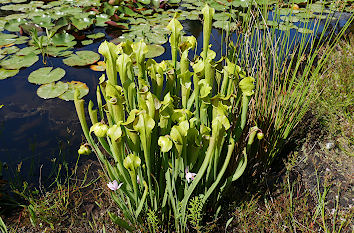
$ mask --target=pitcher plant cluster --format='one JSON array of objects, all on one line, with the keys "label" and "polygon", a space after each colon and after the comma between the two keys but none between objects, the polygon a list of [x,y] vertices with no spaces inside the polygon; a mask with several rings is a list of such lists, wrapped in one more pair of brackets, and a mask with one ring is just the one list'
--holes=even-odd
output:
[{"label": "pitcher plant cluster", "polygon": [[204,18],[204,33],[203,50],[200,55],[189,59],[197,43],[193,36],[182,36],[182,26],[175,15],[167,27],[171,32],[169,41],[171,46],[172,61],[165,60],[159,63],[152,59],[144,59],[149,49],[143,41],[135,43],[126,41],[117,45],[104,41],[99,48],[99,52],[105,57],[106,75],[101,77],[97,90],[97,110],[91,100],[88,105],[89,123],[85,116],[84,100],[78,99],[76,90],[75,107],[87,142],[80,152],[87,153],[89,148],[96,154],[108,177],[112,197],[122,211],[123,219],[111,213],[110,218],[128,231],[139,225],[144,225],[144,219],[148,213],[155,212],[161,224],[180,232],[186,231],[188,210],[188,204],[193,197],[199,197],[203,205],[209,203],[216,210],[225,191],[231,182],[239,178],[245,170],[247,162],[247,154],[254,140],[260,140],[261,132],[256,126],[246,127],[249,102],[254,92],[254,78],[248,76],[241,68],[227,59],[214,61],[216,54],[209,44],[214,10],[207,5],[202,10]]}]

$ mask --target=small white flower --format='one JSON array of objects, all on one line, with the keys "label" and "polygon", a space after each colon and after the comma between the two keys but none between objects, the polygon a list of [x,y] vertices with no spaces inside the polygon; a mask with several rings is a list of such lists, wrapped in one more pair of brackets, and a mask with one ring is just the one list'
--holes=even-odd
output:
[{"label": "small white flower", "polygon": [[326,149],[330,150],[331,149],[335,147],[335,144],[332,142],[327,142],[326,145]]},{"label": "small white flower", "polygon": [[326,168],[326,171],[328,172],[332,171],[328,168]]},{"label": "small white flower", "polygon": [[194,179],[196,175],[196,173],[193,173],[189,172],[188,166],[185,170],[186,176],[185,174],[187,182],[189,183],[194,180]]},{"label": "small white flower", "polygon": [[140,184],[140,179],[138,174],[137,177],[137,184]]},{"label": "small white flower", "polygon": [[124,183],[117,184],[119,183],[115,180],[111,182],[110,182],[107,184],[108,188],[112,190],[113,191],[115,191],[119,189],[123,184]]}]

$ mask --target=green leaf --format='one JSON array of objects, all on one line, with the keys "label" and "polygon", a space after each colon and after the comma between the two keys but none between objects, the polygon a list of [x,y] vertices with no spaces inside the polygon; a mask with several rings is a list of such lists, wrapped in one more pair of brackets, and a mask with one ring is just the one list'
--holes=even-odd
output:
[{"label": "green leaf", "polygon": [[14,70],[19,69],[23,67],[29,67],[31,66],[39,60],[38,56],[32,53],[25,56],[19,56],[13,55],[6,59],[1,61],[0,64],[3,68],[8,69],[12,69]]},{"label": "green leaf", "polygon": [[71,18],[71,22],[78,30],[82,30],[86,29],[92,25],[93,23],[93,18],[85,17],[81,17],[83,18]]},{"label": "green leaf", "polygon": [[14,46],[9,46],[11,47],[6,47],[2,49],[0,53],[3,54],[11,54],[15,53],[20,50],[18,47]]},{"label": "green leaf", "polygon": [[100,32],[100,33],[93,34],[87,35],[88,38],[93,39],[97,39],[105,37],[105,34]]},{"label": "green leaf", "polygon": [[109,216],[112,221],[112,222],[125,229],[131,232],[135,231],[133,230],[135,229],[128,224],[130,223],[128,223],[124,220],[113,213],[109,212],[108,211]]},{"label": "green leaf", "polygon": [[133,154],[130,154],[124,159],[123,164],[123,165],[126,169],[131,171],[134,170],[139,167],[141,163],[141,159],[137,156]]},{"label": "green leaf", "polygon": [[76,90],[80,91],[79,92],[79,94],[78,98],[80,99],[89,93],[89,89],[86,84],[78,81],[72,81],[66,84],[68,84],[68,89],[61,95],[58,97],[61,99],[68,101],[74,100],[74,95]]},{"label": "green leaf", "polygon": [[145,42],[141,40],[141,41],[138,42],[133,44],[132,46],[133,50],[134,53],[138,63],[144,62],[146,54],[149,52],[148,47]]},{"label": "green leaf", "polygon": [[46,48],[46,53],[51,56],[56,57],[65,57],[70,55],[74,52],[67,50],[71,48],[67,47],[58,47],[50,46]]},{"label": "green leaf", "polygon": [[16,40],[15,38],[18,36],[11,34],[0,33],[0,46],[11,44],[15,42]]},{"label": "green leaf", "polygon": [[173,144],[172,143],[171,139],[167,136],[160,136],[158,140],[158,144],[161,148],[162,153],[163,152],[167,152],[171,150]]},{"label": "green leaf", "polygon": [[114,125],[108,129],[107,134],[113,141],[117,141],[122,137],[123,133],[120,125],[114,124],[116,125]]},{"label": "green leaf", "polygon": [[151,0],[138,0],[138,2],[142,2],[141,3],[146,5],[150,4]]},{"label": "green leaf", "polygon": [[92,51],[79,51],[75,53],[77,54],[73,54],[68,57],[69,58],[63,59],[64,64],[68,65],[69,66],[83,66],[90,65],[97,62],[100,58],[99,54],[96,53]]},{"label": "green leaf", "polygon": [[15,76],[19,71],[20,70],[9,70],[2,68],[0,68],[0,80],[1,80],[11,77]]},{"label": "green leaf", "polygon": [[16,53],[17,56],[25,56],[31,54],[31,53],[38,54],[40,53],[40,50],[35,47],[31,46],[29,47],[27,47],[23,48]]},{"label": "green leaf", "polygon": [[37,95],[42,98],[46,99],[53,98],[57,97],[64,93],[68,88],[68,85],[69,84],[58,81],[60,82],[54,83],[55,82],[51,83],[42,85],[37,89]]},{"label": "green leaf", "polygon": [[240,81],[239,86],[244,95],[249,96],[253,95],[254,93],[255,84],[254,86],[255,79],[254,78],[249,76],[244,78]]},{"label": "green leaf", "polygon": [[93,43],[93,40],[85,40],[81,41],[81,44],[85,46]]},{"label": "green leaf", "polygon": [[165,48],[164,47],[160,45],[155,44],[153,45],[147,45],[148,49],[148,51],[146,55],[145,54],[145,58],[152,58],[161,56],[165,52]]},{"label": "green leaf", "polygon": [[51,42],[56,46],[61,46],[72,47],[76,44],[75,37],[68,33],[57,33],[52,37]]},{"label": "green leaf", "polygon": [[53,67],[45,67],[34,71],[29,75],[28,80],[30,83],[39,84],[45,84],[57,81],[61,79],[65,74],[65,70],[64,70],[60,68],[53,69]]},{"label": "green leaf", "polygon": [[20,27],[18,27],[22,24],[26,23],[27,21],[25,19],[19,18],[17,19],[13,19],[9,20],[5,23],[4,28],[5,29],[11,32],[18,32],[20,31]]}]

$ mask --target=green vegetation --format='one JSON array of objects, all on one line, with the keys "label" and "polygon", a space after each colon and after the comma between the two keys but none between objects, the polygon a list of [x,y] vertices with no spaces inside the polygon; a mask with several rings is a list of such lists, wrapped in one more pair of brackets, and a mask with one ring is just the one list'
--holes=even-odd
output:
[{"label": "green vegetation", "polygon": [[[84,111],[84,101],[75,97],[75,107],[88,144],[98,157],[109,180],[108,186],[112,191],[112,197],[123,212],[124,220],[113,214],[109,215],[118,225],[128,230],[145,223],[141,217],[146,217],[146,210],[151,209],[161,223],[161,229],[170,228],[182,232],[186,231],[188,215],[187,207],[191,197],[202,195],[197,207],[192,207],[192,223],[197,229],[200,219],[200,210],[210,199],[210,206],[216,210],[230,184],[241,176],[247,164],[247,154],[250,150],[259,129],[255,127],[250,128],[248,141],[244,144],[240,139],[245,127],[249,102],[254,92],[254,78],[245,75],[241,68],[228,60],[213,62],[216,54],[209,46],[214,10],[206,5],[202,10],[204,17],[204,33],[203,50],[200,56],[189,61],[188,52],[196,47],[196,37],[181,37],[182,26],[176,18],[172,19],[167,27],[171,32],[170,38],[172,61],[163,61],[158,63],[152,59],[145,61],[145,56],[148,52],[148,46],[142,41],[135,43],[129,41],[123,42],[117,46],[112,43],[103,42],[98,51],[105,57],[107,80],[102,76],[97,92],[98,109],[94,111],[92,100],[89,104],[88,109],[92,127],[88,126]],[[236,156],[234,153],[235,143],[244,148]],[[214,86],[216,72],[223,81],[218,85]],[[91,133],[95,135],[102,149],[96,143]],[[232,160],[238,160],[234,165],[228,164]],[[197,205],[194,198],[191,206]],[[188,71],[191,64],[193,72]],[[151,78],[152,86],[148,85]],[[163,87],[165,79],[167,85]]]},{"label": "green vegetation", "polygon": [[[73,99],[86,141],[77,152],[81,155],[95,154],[103,171],[88,178],[89,170],[84,170],[78,179],[77,164],[71,172],[67,164],[59,165],[56,180],[46,189],[40,184],[39,189],[34,189],[25,182],[19,186],[12,185],[12,191],[22,198],[21,213],[17,222],[6,226],[0,217],[0,230],[14,232],[20,227],[30,225],[37,231],[60,230],[109,231],[113,223],[130,232],[136,231],[217,232],[229,230],[239,232],[319,232],[340,232],[349,229],[353,216],[352,208],[344,210],[340,208],[339,189],[331,212],[327,203],[332,186],[315,173],[317,181],[315,194],[305,189],[299,177],[293,178],[295,164],[290,157],[283,183],[274,190],[257,190],[256,195],[235,181],[242,177],[250,184],[265,185],[255,178],[259,174],[263,181],[270,177],[264,174],[269,171],[294,131],[301,123],[309,110],[315,111],[332,139],[336,139],[341,150],[352,156],[353,132],[353,83],[353,36],[347,43],[339,41],[353,21],[353,14],[337,32],[338,23],[332,10],[352,11],[351,0],[325,3],[301,1],[208,1],[213,8],[200,1],[185,0],[181,5],[185,10],[172,8],[178,1],[140,0],[136,2],[128,1],[70,1],[32,2],[23,4],[22,0],[18,0],[13,4],[1,6],[2,10],[21,11],[26,14],[7,16],[0,20],[0,27],[9,32],[31,35],[32,38],[4,33],[0,33],[0,67],[1,80],[14,76],[24,67],[29,67],[38,61],[41,53],[44,64],[48,56],[64,56],[63,63],[72,67],[93,66],[97,70],[107,72],[99,80],[96,93],[97,110],[93,101],[89,101],[86,113],[83,98],[89,91],[87,85],[79,81],[61,82],[66,73],[62,68],[46,67],[33,71],[28,78],[28,82],[41,85],[37,91],[38,96],[45,99],[57,97],[67,101]],[[107,26],[122,29],[123,34],[111,42],[103,42],[98,51],[105,59],[99,63],[100,55],[93,51],[72,51],[75,45],[88,45],[106,37],[104,33],[92,33],[91,28]],[[202,51],[197,56],[197,37],[183,35],[182,19],[203,19],[203,38]],[[210,43],[212,27],[220,29],[222,40],[221,51],[215,51]],[[225,201],[239,184],[237,190],[243,197],[233,201],[231,217],[225,209]],[[153,58],[164,54],[165,48],[160,45],[169,41],[171,60],[156,62]],[[14,45],[27,43],[34,46],[21,49]],[[47,36],[39,36],[44,27]],[[92,209],[99,209],[95,216]],[[43,10],[39,14],[34,8]],[[219,52],[220,60],[215,60]]]},{"label": "green vegetation", "polygon": [[313,109],[318,114],[316,114],[323,124],[329,134],[329,139],[336,141],[336,144],[345,152],[349,155],[353,156],[354,152],[352,148],[354,143],[353,132],[354,128],[353,107],[354,100],[353,87],[354,71],[353,67],[354,59],[354,39],[353,35],[349,35],[346,39],[338,44],[329,58],[328,62],[327,75],[322,76],[316,88],[316,90],[320,95]]}]

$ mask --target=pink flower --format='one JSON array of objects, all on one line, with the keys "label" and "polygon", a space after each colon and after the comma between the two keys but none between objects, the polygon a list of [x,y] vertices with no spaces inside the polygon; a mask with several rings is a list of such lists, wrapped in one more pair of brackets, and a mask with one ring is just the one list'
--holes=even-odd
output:
[{"label": "pink flower", "polygon": [[119,189],[123,184],[124,183],[117,184],[119,183],[115,180],[112,182],[110,182],[107,184],[108,188],[112,190],[113,191],[115,191]]},{"label": "pink flower", "polygon": [[188,166],[185,170],[186,176],[185,174],[187,182],[190,183],[190,181],[193,181],[196,175],[196,173],[193,173],[189,172]]}]

